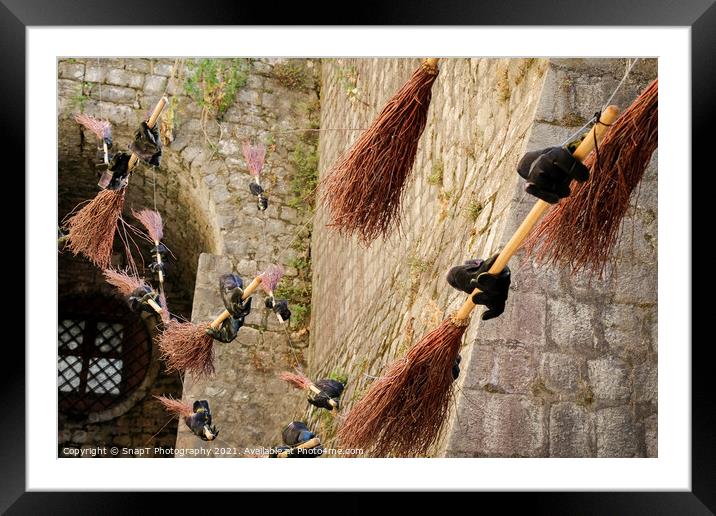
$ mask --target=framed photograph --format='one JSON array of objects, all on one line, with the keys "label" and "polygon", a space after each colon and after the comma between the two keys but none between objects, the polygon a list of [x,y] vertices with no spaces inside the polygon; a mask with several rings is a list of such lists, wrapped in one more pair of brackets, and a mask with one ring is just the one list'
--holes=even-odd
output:
[{"label": "framed photograph", "polygon": [[709,1],[636,6],[506,2],[445,8],[365,9],[352,26],[299,24],[296,5],[272,14],[270,27],[260,8],[127,2],[115,13],[91,3],[4,1],[0,9],[6,146],[25,150],[26,246],[25,370],[12,367],[5,379],[5,408],[26,430],[1,445],[7,472],[1,507],[15,513],[94,511],[105,499],[143,506],[135,491],[529,491],[526,501],[539,512],[572,514],[587,505],[592,513],[641,512],[711,514],[714,509],[711,390],[703,370],[708,362],[691,338],[691,167],[709,132],[716,9]]}]

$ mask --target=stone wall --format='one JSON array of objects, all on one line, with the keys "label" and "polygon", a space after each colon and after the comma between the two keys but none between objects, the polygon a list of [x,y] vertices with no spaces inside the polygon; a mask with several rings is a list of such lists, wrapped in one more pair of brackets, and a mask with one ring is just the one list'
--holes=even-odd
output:
[{"label": "stone wall", "polygon": [[[425,131],[404,206],[403,236],[396,234],[363,250],[356,242],[340,238],[324,227],[325,215],[318,213],[314,234],[314,299],[309,365],[314,377],[336,370],[349,377],[344,407],[347,410],[382,369],[465,298],[447,286],[443,278],[450,267],[468,258],[490,256],[507,240],[532,203],[514,169],[524,151],[559,144],[593,115],[616,86],[624,71],[624,60],[565,59],[545,60],[455,59],[442,62]],[[623,228],[623,236],[606,278],[590,280],[553,267],[538,267],[520,254],[511,263],[513,283],[506,313],[488,323],[474,319],[465,337],[456,408],[442,442],[433,450],[435,455],[466,457],[656,456],[657,450],[656,233],[656,157],[642,183]],[[417,60],[337,61],[323,66],[322,127],[366,127],[384,101],[408,78]],[[624,108],[656,74],[655,60],[641,61],[613,102]],[[321,175],[356,138],[352,132],[324,131],[320,140]],[[353,68],[359,94],[369,107],[347,95],[343,77]],[[314,417],[314,423],[330,436],[334,426]]]},{"label": "stone wall", "polygon": [[[140,121],[145,118],[162,95],[167,94],[173,103],[163,116],[166,121],[171,113],[174,123],[163,133],[167,138],[160,168],[138,167],[132,175],[128,189],[124,219],[132,224],[130,209],[157,208],[165,219],[165,241],[177,258],[171,260],[166,288],[170,311],[180,317],[205,319],[222,311],[221,301],[215,298],[217,275],[237,269],[248,282],[271,262],[286,265],[286,285],[310,292],[310,268],[299,268],[296,261],[310,255],[310,199],[300,203],[304,193],[294,182],[298,160],[316,153],[317,60],[242,60],[247,67],[246,82],[240,89],[221,118],[204,112],[198,97],[189,94],[185,81],[199,60],[67,58],[58,62],[59,184],[58,223],[81,201],[94,197],[97,178],[88,163],[95,153],[95,136],[82,132],[71,116],[81,111],[113,122],[116,148],[125,148]],[[300,348],[307,346],[307,333],[299,323],[288,330],[269,317],[260,295],[255,298],[253,311],[237,342],[256,334],[252,341],[268,345],[271,353],[300,354]],[[225,417],[241,405],[248,421],[259,421],[272,404],[248,403],[240,395],[224,398],[187,376],[183,396],[188,402],[199,397],[209,399],[224,441],[233,446],[233,434]],[[270,200],[268,211],[259,212],[247,186],[250,180],[241,152],[241,142],[248,138],[265,143],[268,149],[262,182]],[[179,376],[171,376],[174,382],[171,386],[159,380],[136,407],[139,412],[150,406],[161,414],[161,421],[150,416],[137,441],[143,443],[167,421],[166,415],[150,395],[160,393],[182,396]],[[63,254],[60,260],[60,293],[66,290],[75,271],[99,289],[104,288],[100,274],[83,259]],[[254,385],[268,382],[288,397],[292,393],[274,377],[272,358],[254,352],[252,366],[241,370],[241,378]],[[110,420],[86,440],[87,444],[111,443],[107,436],[121,431],[122,420]],[[276,435],[284,420],[257,424],[259,435]],[[218,269],[197,269],[203,252],[220,259]],[[233,396],[232,378],[219,375],[210,383],[216,388],[228,385]],[[177,429],[176,420],[166,427],[167,444],[174,445]],[[241,364],[223,363],[219,371],[237,371],[246,364],[241,356]],[[114,261],[118,266],[124,264],[122,246],[116,244]],[[61,421],[60,436],[66,436],[67,430]],[[233,66],[234,60],[219,60],[222,64]],[[126,417],[143,418],[134,411]],[[290,337],[291,351],[285,344]]]}]

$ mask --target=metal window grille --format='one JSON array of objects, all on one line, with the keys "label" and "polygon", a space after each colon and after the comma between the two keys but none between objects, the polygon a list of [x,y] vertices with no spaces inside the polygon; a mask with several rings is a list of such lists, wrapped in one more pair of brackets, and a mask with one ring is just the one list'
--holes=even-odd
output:
[{"label": "metal window grille", "polygon": [[124,399],[142,383],[150,366],[152,355],[152,337],[147,327],[140,316],[130,311],[124,302],[116,298],[99,295],[67,298],[60,300],[58,326],[58,394],[60,411],[69,415],[82,415],[103,410]]}]

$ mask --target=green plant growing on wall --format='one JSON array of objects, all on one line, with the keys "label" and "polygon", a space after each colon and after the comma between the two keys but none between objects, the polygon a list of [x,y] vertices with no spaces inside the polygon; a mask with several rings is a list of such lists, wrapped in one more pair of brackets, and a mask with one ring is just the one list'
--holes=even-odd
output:
[{"label": "green plant growing on wall", "polygon": [[357,69],[353,66],[346,67],[342,67],[338,69],[338,79],[348,99],[354,102],[359,102],[370,107],[370,105],[362,99],[362,93],[358,87],[357,87],[359,75]]},{"label": "green plant growing on wall", "polygon": [[443,181],[444,167],[442,161],[434,161],[431,168],[431,173],[428,175],[427,180],[429,184],[437,186],[438,185],[442,185]]},{"label": "green plant growing on wall", "polygon": [[279,63],[273,66],[272,75],[279,84],[288,89],[301,90],[306,89],[308,81],[306,73],[302,66],[290,62],[286,63]]},{"label": "green plant growing on wall", "polygon": [[341,383],[345,386],[348,382],[348,376],[346,372],[342,370],[334,370],[329,373],[328,378],[337,381]]},{"label": "green plant growing on wall", "polygon": [[82,82],[79,86],[77,92],[70,98],[72,105],[83,114],[85,105],[90,98],[92,84],[86,82]]},{"label": "green plant growing on wall", "polygon": [[[291,247],[295,252],[295,256],[287,265],[296,269],[297,275],[291,281],[285,280],[280,284],[276,294],[287,299],[292,310],[291,327],[295,329],[302,329],[308,326],[311,317],[312,275],[311,252],[310,244],[312,232],[311,220],[313,215],[318,181],[318,131],[311,131],[301,136],[293,151],[289,156],[292,172],[289,182],[290,197],[287,204],[298,212],[299,220],[305,221],[295,238]],[[320,119],[320,110],[318,104],[312,103],[305,106],[305,113],[309,115],[309,123],[311,127],[317,127]]]},{"label": "green plant growing on wall", "polygon": [[188,64],[189,69],[184,85],[185,92],[201,106],[205,115],[210,115],[220,120],[234,102],[237,92],[247,83],[249,64],[249,59],[233,59],[228,62],[216,59],[199,59]]},{"label": "green plant growing on wall", "polygon": [[468,205],[467,209],[468,211],[468,216],[471,221],[475,222],[484,208],[483,204],[479,201],[473,198]]}]

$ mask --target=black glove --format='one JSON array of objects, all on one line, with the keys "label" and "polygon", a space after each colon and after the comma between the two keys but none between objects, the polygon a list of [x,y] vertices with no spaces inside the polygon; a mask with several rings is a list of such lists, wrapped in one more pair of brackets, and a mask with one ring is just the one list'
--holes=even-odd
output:
[{"label": "black glove", "polygon": [[154,273],[158,275],[160,270],[165,280],[166,278],[166,262],[162,261],[161,263],[154,261],[156,262],[150,262],[147,267],[150,270]]},{"label": "black glove", "polygon": [[511,280],[509,267],[505,267],[498,276],[486,273],[499,255],[495,254],[487,260],[478,259],[466,261],[464,265],[454,267],[448,272],[447,281],[452,287],[469,294],[477,287],[481,291],[472,297],[473,303],[483,305],[489,308],[482,314],[482,320],[488,320],[503,314]]},{"label": "black glove", "polygon": [[589,177],[589,170],[564,147],[551,147],[545,149],[529,152],[523,156],[518,165],[518,174],[527,180],[525,190],[532,195],[552,204],[557,203],[560,199],[570,195],[570,181],[585,182]]},{"label": "black glove", "polygon": [[212,418],[210,408],[207,400],[198,400],[193,402],[193,410],[194,414],[185,418],[185,422],[192,432],[203,440],[206,441],[211,441],[215,439],[219,432],[214,425],[212,427]]},{"label": "black glove", "polygon": [[452,367],[452,372],[453,380],[457,380],[459,376],[460,372],[460,368],[461,356],[459,353],[456,358]]},{"label": "black glove", "polygon": [[309,391],[308,398],[309,403],[319,408],[323,408],[331,411],[334,407],[330,404],[330,400],[334,401],[338,410],[339,406],[339,399],[344,389],[344,385],[338,381],[330,379],[324,379],[316,382],[315,384],[321,392],[317,395],[313,391]]},{"label": "black glove", "polygon": [[289,320],[291,316],[291,313],[289,309],[287,300],[283,299],[274,302],[272,308],[275,313],[279,315],[284,322]]},{"label": "black glove", "polygon": [[241,300],[244,293],[243,288],[243,281],[237,274],[223,274],[219,280],[219,290],[225,307],[232,315],[235,319],[240,319],[242,326],[244,318],[251,312],[251,297],[244,301]]},{"label": "black glove", "polygon": [[284,428],[282,432],[282,437],[284,444],[291,446],[295,446],[311,439],[316,435],[309,430],[305,423],[300,421],[293,421]]},{"label": "black glove", "polygon": [[279,453],[288,452],[287,457],[290,458],[314,458],[322,455],[324,451],[323,446],[320,444],[310,449],[302,449],[296,448],[286,445],[282,445],[275,448],[275,453],[269,454],[269,458],[277,458]]},{"label": "black glove", "polygon": [[146,122],[142,122],[139,129],[135,133],[134,140],[130,145],[130,150],[138,156],[142,160],[153,166],[159,166],[161,160],[162,150],[162,146],[157,124],[151,130],[148,126]]},{"label": "black glove", "polygon": [[252,195],[257,196],[258,196],[264,192],[262,186],[257,183],[253,182],[252,181],[249,185],[250,191]]},{"label": "black glove", "polygon": [[156,311],[150,306],[148,302],[150,299],[159,304],[159,294],[147,285],[142,287],[139,287],[132,292],[128,298],[127,302],[131,310],[137,313],[143,311],[149,312],[156,315]]},{"label": "black glove", "polygon": [[237,318],[230,316],[225,319],[217,329],[210,327],[206,329],[206,333],[215,339],[223,343],[230,343],[235,339],[240,329],[244,323],[244,317]]},{"label": "black glove", "polygon": [[268,199],[263,194],[259,194],[258,197],[257,202],[257,206],[260,211],[265,211],[268,207]]},{"label": "black glove", "polygon": [[107,188],[111,190],[118,190],[124,187],[127,183],[126,179],[129,173],[128,166],[131,155],[123,152],[118,152],[111,157],[108,169],[113,173],[112,178]]}]

